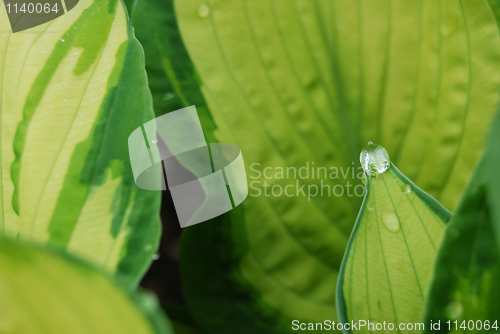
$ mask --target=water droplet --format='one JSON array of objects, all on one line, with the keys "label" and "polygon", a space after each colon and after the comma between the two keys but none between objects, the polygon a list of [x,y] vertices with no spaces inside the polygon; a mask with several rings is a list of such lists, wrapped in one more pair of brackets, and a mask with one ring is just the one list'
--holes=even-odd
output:
[{"label": "water droplet", "polygon": [[367,204],[367,209],[371,211],[372,210],[374,210],[374,203],[373,201],[369,201]]},{"label": "water droplet", "polygon": [[446,307],[445,311],[448,318],[452,320],[458,320],[461,316],[463,311],[463,307],[461,303],[460,302],[455,300],[455,301],[450,302]]},{"label": "water droplet", "polygon": [[152,141],[151,139],[152,144],[156,145],[158,142],[158,140],[157,139],[153,139]]},{"label": "water droplet", "polygon": [[169,92],[168,92],[161,98],[165,101],[172,99],[175,95],[173,93]]},{"label": "water droplet", "polygon": [[65,42],[65,40],[61,38],[60,40],[61,42]]},{"label": "water droplet", "polygon": [[404,184],[401,188],[401,191],[405,194],[407,194],[411,192],[411,188],[408,184]]},{"label": "water droplet", "polygon": [[199,5],[198,12],[198,16],[201,18],[205,18],[209,16],[210,12],[210,8],[205,4],[203,3]]},{"label": "water droplet", "polygon": [[360,155],[360,161],[363,168],[366,174],[370,176],[376,176],[381,173],[385,172],[390,166],[390,161],[389,156],[385,148],[380,145],[369,144],[362,151]]},{"label": "water droplet", "polygon": [[395,214],[391,213],[384,213],[382,216],[382,220],[385,226],[391,231],[395,233],[399,232],[400,228],[399,220],[398,219]]},{"label": "water droplet", "polygon": [[152,260],[154,261],[159,259],[160,258],[160,254],[158,253],[156,253],[152,255]]},{"label": "water droplet", "polygon": [[367,145],[373,145],[373,142],[372,141],[368,141]]}]

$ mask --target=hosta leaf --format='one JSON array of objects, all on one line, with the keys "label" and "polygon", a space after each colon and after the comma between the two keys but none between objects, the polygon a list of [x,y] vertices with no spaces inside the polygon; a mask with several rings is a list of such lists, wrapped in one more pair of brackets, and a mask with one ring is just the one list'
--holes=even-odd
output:
[{"label": "hosta leaf", "polygon": [[393,165],[391,166],[385,149],[380,146],[370,145],[361,153],[368,155],[367,169],[370,174],[370,168],[379,160],[381,168],[373,171],[373,175],[367,177],[367,191],[349,242],[340,272],[337,290],[337,303],[340,321],[344,323],[359,323],[365,320],[366,326],[345,332],[370,332],[367,323],[391,323],[395,326],[387,332],[406,332],[396,327],[401,323],[421,323],[424,300],[432,272],[433,261],[443,233],[444,225],[451,214],[435,200],[416,186]]},{"label": "hosta leaf", "polygon": [[[173,333],[167,320],[157,313],[156,305],[143,297],[131,297],[107,276],[79,261],[69,257],[35,248],[25,246],[2,240],[0,246],[0,332],[7,334],[68,333],[76,334],[101,333],[143,334],[150,333]],[[141,305],[142,309],[136,306]]]},{"label": "hosta leaf", "polygon": [[[145,54],[146,68],[149,84],[153,98],[155,113],[159,116],[171,111],[177,110],[187,106],[183,102],[181,97],[175,89],[176,85],[171,83],[167,74],[163,67],[162,60],[158,49],[160,44],[164,44],[167,50],[175,50],[175,43],[170,42],[171,38],[176,35],[179,40],[180,37],[175,25],[175,19],[171,1],[149,1],[137,0],[135,1],[129,1],[128,5],[130,17],[133,23],[136,35],[144,49]],[[173,58],[175,60],[181,58],[181,56]]]},{"label": "hosta leaf", "polygon": [[216,142],[213,133],[213,121],[209,113],[196,76],[196,72],[182,41],[177,26],[173,4],[173,0],[158,1],[148,0],[136,0],[131,7],[130,15],[134,25],[136,35],[144,48],[146,59],[146,64],[149,86],[153,95],[154,108],[157,116],[189,106],[196,105],[199,116],[203,123],[204,132],[209,142]]},{"label": "hosta leaf", "polygon": [[[500,185],[498,175],[500,164],[500,117],[497,117],[487,149],[478,164],[454,215],[446,229],[443,241],[437,255],[435,273],[431,285],[427,306],[425,319],[428,323],[441,321],[441,331],[463,332],[463,325],[469,330],[479,329],[488,330],[487,325],[490,330],[497,330],[499,325],[500,309],[498,301],[500,297],[500,287],[498,283],[500,279]],[[497,329],[492,328],[496,321]],[[427,332],[431,333],[431,328],[427,328]]]},{"label": "hosta leaf", "polygon": [[[357,166],[357,154],[367,140],[375,140],[385,146],[402,172],[452,210],[478,155],[484,132],[496,106],[500,87],[500,40],[495,16],[486,0],[420,1],[387,0],[291,1],[256,0],[220,1],[180,0],[174,4],[181,35],[198,74],[201,88],[215,126],[214,135],[218,141],[233,143],[241,148],[251,181],[266,182],[270,186],[296,186],[296,180],[260,177],[249,167],[256,162],[261,173],[265,167],[298,168],[308,165],[342,168]],[[251,188],[249,197],[242,207],[219,219],[186,229],[181,246],[181,267],[187,300],[197,321],[211,331],[220,333],[247,332],[291,332],[291,320],[318,322],[335,318],[335,283],[345,247],[360,204],[360,198],[344,196],[319,196],[309,199],[305,196],[260,196]],[[361,183],[355,177],[323,180],[330,186]],[[298,186],[321,186],[321,179],[297,179]],[[175,55],[162,52],[162,64],[174,63]],[[154,7],[165,18],[169,8]],[[164,40],[157,39],[166,50],[174,48]]]},{"label": "hosta leaf", "polygon": [[186,307],[182,307],[172,304],[162,304],[163,308],[167,313],[168,315],[175,333],[178,334],[202,334],[198,326],[190,314],[188,309]]},{"label": "hosta leaf", "polygon": [[158,212],[160,193],[142,191],[135,186],[128,157],[127,138],[134,129],[154,117],[144,67],[142,49],[133,35],[123,3],[117,0],[96,0],[92,1],[80,1],[76,7],[60,18],[23,32],[11,34],[4,6],[0,6],[0,71],[1,143],[0,233],[54,245],[85,258],[115,274],[126,277],[129,285],[134,285],[147,267],[156,248],[160,231]]}]

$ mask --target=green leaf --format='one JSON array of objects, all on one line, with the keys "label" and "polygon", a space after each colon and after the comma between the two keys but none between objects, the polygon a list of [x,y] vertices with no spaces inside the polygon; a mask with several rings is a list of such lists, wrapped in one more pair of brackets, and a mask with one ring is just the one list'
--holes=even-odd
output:
[{"label": "green leaf", "polygon": [[0,332],[8,334],[36,333],[129,333],[134,334],[141,333],[173,333],[166,318],[158,312],[158,306],[150,297],[140,296],[130,296],[107,276],[78,260],[62,254],[18,244],[5,240],[0,240]]},{"label": "green leaf", "polygon": [[186,307],[182,307],[174,304],[163,304],[162,306],[165,311],[168,315],[173,327],[176,334],[201,334],[202,332],[199,327],[194,320]]},{"label": "green leaf", "polygon": [[[453,218],[448,226],[436,260],[435,272],[426,306],[425,318],[428,323],[441,321],[441,331],[462,332],[461,326],[464,320],[466,328],[478,329],[475,325],[484,325],[487,320],[491,326],[500,319],[500,307],[498,303],[500,296],[500,289],[498,283],[500,279],[500,186],[498,175],[500,164],[500,117],[497,117],[491,135],[488,146],[477,166],[470,180]],[[426,332],[431,332],[432,328],[426,328]],[[474,324],[469,324],[469,320],[473,320]],[[450,328],[446,321],[451,321]]]},{"label": "green leaf", "polygon": [[133,34],[123,2],[115,0],[96,0],[92,2],[81,2],[72,10],[60,18],[23,32],[11,34],[4,6],[0,6],[0,85],[1,136],[0,233],[59,247],[80,256],[126,280],[128,286],[134,286],[148,266],[157,247],[160,231],[159,215],[160,193],[140,190],[134,183],[128,154],[127,139],[131,132],[154,117],[144,67],[143,50]]},{"label": "green leaf", "polygon": [[172,0],[159,1],[147,0],[136,0],[128,6],[131,7],[131,16],[137,37],[144,48],[149,86],[152,93],[155,112],[157,116],[189,106],[196,105],[199,117],[203,123],[205,133],[209,142],[217,142],[212,133],[214,126],[198,82],[196,71],[183,44],[178,29]]},{"label": "green leaf", "polygon": [[[496,19],[487,1],[403,1],[399,0],[353,1],[349,0],[329,1],[216,1],[180,0],[175,2],[176,17],[183,41],[199,76],[199,83],[215,126],[202,124],[213,131],[216,141],[234,143],[242,149],[250,182],[262,191],[264,181],[271,187],[321,187],[321,180],[331,187],[359,185],[358,171],[351,177],[358,153],[368,140],[375,140],[385,146],[402,172],[450,209],[454,207],[478,156],[484,133],[499,100],[500,78],[500,39]],[[198,323],[213,332],[230,333],[283,332],[291,332],[291,321],[318,322],[335,318],[335,283],[345,247],[361,202],[360,197],[338,196],[260,196],[250,183],[250,195],[241,207],[218,219],[185,229],[181,246],[181,267],[186,298]],[[313,161],[317,167],[337,168],[339,178],[284,179],[275,177],[276,169],[310,167]],[[155,17],[167,18],[168,8],[155,7]],[[175,55],[163,52],[162,63],[175,62]],[[267,179],[262,173],[265,167],[271,167],[272,179]],[[166,51],[174,49],[167,41],[159,40]],[[150,35],[160,34],[154,24]],[[347,177],[342,177],[340,168],[347,172]],[[171,68],[180,69],[187,67],[183,64]]]},{"label": "green leaf", "polygon": [[[420,323],[426,292],[432,273],[433,261],[443,233],[444,225],[451,216],[450,212],[414,184],[393,165],[383,172],[374,171],[372,176],[367,176],[366,186],[367,191],[347,247],[337,285],[337,304],[340,321],[344,323],[359,323],[363,321],[374,323],[391,323],[397,325],[401,323]],[[381,146],[369,145],[361,154],[377,155],[378,150],[387,153]],[[354,332],[370,332],[367,325]],[[390,332],[404,332],[395,327]]]}]

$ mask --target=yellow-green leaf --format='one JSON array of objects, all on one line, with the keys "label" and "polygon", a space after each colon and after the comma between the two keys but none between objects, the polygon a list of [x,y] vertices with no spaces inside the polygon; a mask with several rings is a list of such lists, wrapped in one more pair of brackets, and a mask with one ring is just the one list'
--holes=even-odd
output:
[{"label": "yellow-green leaf", "polygon": [[0,178],[0,234],[57,246],[91,261],[95,264],[125,278],[130,286],[135,285],[151,261],[151,256],[156,250],[160,231],[159,216],[160,193],[143,191],[135,186],[128,157],[127,139],[131,132],[154,117],[146,78],[142,48],[134,36],[123,3],[118,0],[81,1],[68,13],[48,23],[17,33],[11,33],[5,7],[0,5],[0,127],[1,131]]},{"label": "yellow-green leaf", "polygon": [[106,275],[76,259],[57,253],[17,244],[10,241],[0,240],[0,332],[7,334],[50,334],[63,333],[80,334],[117,333],[124,334],[173,333],[167,320],[157,313],[156,306],[149,301],[145,303],[141,297],[134,297],[129,295]]},{"label": "yellow-green leaf", "polygon": [[[500,37],[495,14],[486,0],[452,0],[448,1],[418,0],[297,0],[289,1],[267,0],[174,0],[175,18],[170,1],[136,0],[133,20],[147,48],[151,68],[163,70],[171,85],[151,85],[157,97],[174,96],[175,102],[208,106],[210,116],[203,124],[206,134],[219,141],[237,144],[242,150],[250,181],[280,187],[321,186],[319,179],[267,179],[251,170],[252,163],[261,172],[266,168],[300,168],[308,165],[344,169],[357,165],[357,154],[368,140],[377,140],[393,154],[393,160],[402,172],[452,210],[478,156],[485,130],[499,101],[500,81]],[[250,195],[242,205],[223,217],[186,229],[181,245],[181,268],[187,301],[196,320],[205,328],[218,333],[293,332],[290,321],[317,322],[335,318],[335,285],[341,260],[361,202],[359,197],[318,196],[310,200],[305,196],[259,196],[250,184]],[[323,179],[330,187],[360,184],[357,178]],[[168,112],[173,105],[162,102],[160,113]],[[204,99],[199,98],[195,83],[200,87]],[[189,56],[185,54],[176,25]]]},{"label": "yellow-green leaf", "polygon": [[362,164],[366,172],[366,185],[367,191],[351,236],[341,268],[337,289],[337,305],[340,322],[359,324],[365,322],[365,326],[354,329],[347,328],[346,332],[370,332],[368,321],[374,324],[391,323],[393,327],[387,327],[388,332],[412,332],[398,328],[399,324],[420,323],[423,312],[424,299],[432,273],[434,257],[444,231],[444,226],[451,214],[434,199],[420,189],[401,173],[395,165],[391,165],[387,153],[383,147],[370,144],[361,153]]}]

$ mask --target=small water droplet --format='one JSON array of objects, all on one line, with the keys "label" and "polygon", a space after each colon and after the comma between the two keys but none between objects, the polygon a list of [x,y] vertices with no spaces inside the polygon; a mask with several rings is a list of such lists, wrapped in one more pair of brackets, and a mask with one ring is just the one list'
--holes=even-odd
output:
[{"label": "small water droplet", "polygon": [[366,173],[370,176],[376,176],[381,173],[385,172],[386,170],[390,168],[390,161],[389,156],[385,148],[380,145],[369,144],[362,151],[360,155],[360,159],[361,165]]},{"label": "small water droplet", "polygon": [[372,210],[374,210],[374,203],[373,201],[369,201],[367,204],[367,209],[371,211]]},{"label": "small water droplet", "polygon": [[411,192],[411,188],[408,184],[404,184],[401,188],[401,191],[405,194],[407,194]]},{"label": "small water droplet", "polygon": [[368,141],[367,145],[373,145],[373,142],[372,141]]},{"label": "small water droplet", "polygon": [[198,16],[201,18],[205,18],[209,16],[210,12],[210,8],[205,4],[203,3],[199,5],[198,12]]},{"label": "small water droplet", "polygon": [[165,101],[172,99],[175,95],[173,93],[169,92],[168,92],[161,98]]},{"label": "small water droplet", "polygon": [[156,145],[158,142],[158,140],[157,139],[153,139],[152,141],[151,139],[152,144]]},{"label": "small water droplet", "polygon": [[384,224],[390,231],[395,233],[399,232],[400,228],[399,220],[398,219],[396,215],[392,213],[384,213],[382,216],[382,220]]},{"label": "small water droplet", "polygon": [[154,261],[159,259],[160,258],[160,254],[158,253],[156,253],[152,255],[152,260]]},{"label": "small water droplet", "polygon": [[460,319],[461,316],[463,311],[463,307],[461,303],[460,302],[455,300],[455,301],[450,302],[446,307],[445,312],[448,318],[452,320],[456,320]]},{"label": "small water droplet", "polygon": [[61,38],[60,40],[61,42],[65,42],[65,40]]}]

